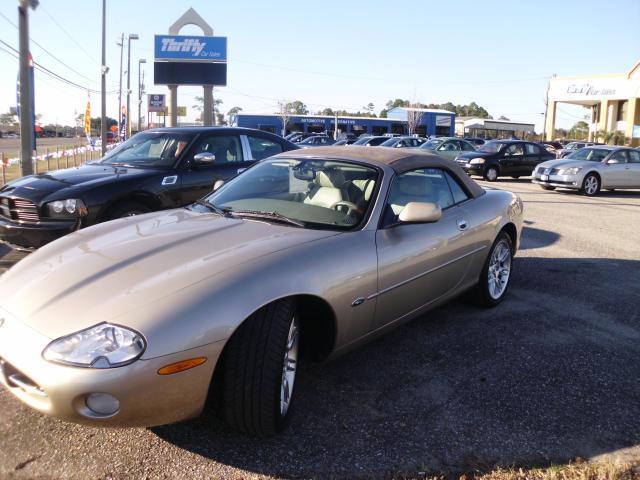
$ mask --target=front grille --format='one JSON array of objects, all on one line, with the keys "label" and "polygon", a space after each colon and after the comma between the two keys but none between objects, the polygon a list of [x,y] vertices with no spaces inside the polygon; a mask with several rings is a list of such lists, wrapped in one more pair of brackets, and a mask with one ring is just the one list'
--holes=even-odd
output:
[{"label": "front grille", "polygon": [[13,220],[29,222],[38,222],[40,218],[37,206],[33,203],[27,200],[10,198],[8,197],[0,197],[0,216]]}]

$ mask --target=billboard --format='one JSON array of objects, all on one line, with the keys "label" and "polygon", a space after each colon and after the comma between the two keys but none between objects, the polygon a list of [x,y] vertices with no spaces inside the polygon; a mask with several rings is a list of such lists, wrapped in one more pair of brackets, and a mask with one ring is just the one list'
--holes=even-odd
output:
[{"label": "billboard", "polygon": [[227,63],[181,62],[154,62],[154,83],[157,85],[203,85],[226,86],[227,78]]},{"label": "billboard", "polygon": [[155,60],[162,60],[196,61],[223,62],[227,61],[227,37],[199,36],[169,35],[155,35]]}]

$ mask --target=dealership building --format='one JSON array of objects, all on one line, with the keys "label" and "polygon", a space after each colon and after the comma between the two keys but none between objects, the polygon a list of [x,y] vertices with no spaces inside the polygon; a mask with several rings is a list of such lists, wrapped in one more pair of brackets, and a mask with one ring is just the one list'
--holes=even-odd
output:
[{"label": "dealership building", "polygon": [[[336,120],[338,134],[354,134],[358,136],[363,134],[376,135],[383,135],[388,133],[403,134],[409,133],[409,119],[416,125],[412,132],[423,136],[436,135],[443,135],[452,136],[454,132],[455,114],[446,110],[424,109],[410,109],[399,107],[388,111],[387,118],[342,116],[304,115],[293,115],[288,118],[286,129],[286,133],[294,132],[317,133],[325,132],[332,134],[336,129]],[[230,121],[231,126],[253,128],[271,132],[281,134],[283,129],[282,117],[277,114],[247,114],[241,113],[231,116]]]},{"label": "dealership building", "polygon": [[595,141],[598,132],[609,132],[622,131],[632,145],[636,146],[640,145],[640,61],[629,72],[620,74],[600,75],[573,77],[552,77],[549,83],[545,130],[546,139],[553,139],[556,121],[557,104],[566,103],[583,106],[590,109],[589,128],[589,140]]}]

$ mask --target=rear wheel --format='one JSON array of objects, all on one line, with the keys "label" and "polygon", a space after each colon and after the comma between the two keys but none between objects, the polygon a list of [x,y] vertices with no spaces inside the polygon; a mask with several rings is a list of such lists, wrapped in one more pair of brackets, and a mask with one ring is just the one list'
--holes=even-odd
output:
[{"label": "rear wheel", "polygon": [[150,212],[151,210],[146,205],[136,202],[126,202],[117,204],[110,209],[107,214],[107,219],[111,220],[133,216],[134,216]]},{"label": "rear wheel", "polygon": [[587,196],[594,196],[598,194],[600,190],[601,185],[600,184],[600,179],[595,173],[589,173],[585,178],[583,182],[582,188],[582,192]]},{"label": "rear wheel", "polygon": [[498,172],[497,168],[493,167],[488,167],[484,170],[483,177],[484,179],[491,182],[496,181],[498,177]]},{"label": "rear wheel", "polygon": [[264,436],[273,435],[282,429],[291,410],[298,364],[299,351],[300,326],[293,300],[280,300],[264,307],[247,319],[234,334],[225,350],[224,361],[223,405],[226,422],[235,429],[253,435]]},{"label": "rear wheel", "polygon": [[506,232],[502,231],[495,240],[493,244],[484,266],[478,283],[475,290],[475,295],[476,299],[481,306],[492,307],[500,303],[503,299],[508,289],[512,271],[513,245],[511,238]]}]

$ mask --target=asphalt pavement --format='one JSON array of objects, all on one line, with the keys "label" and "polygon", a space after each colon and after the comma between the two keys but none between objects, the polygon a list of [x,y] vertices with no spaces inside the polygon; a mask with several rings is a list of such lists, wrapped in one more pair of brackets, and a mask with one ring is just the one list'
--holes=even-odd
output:
[{"label": "asphalt pavement", "polygon": [[[486,471],[498,465],[529,467],[568,462],[579,457],[640,459],[640,208],[640,192],[605,192],[598,198],[544,191],[524,179],[495,182],[492,186],[516,191],[524,199],[526,224],[507,299],[495,309],[481,309],[462,301],[454,301],[400,328],[385,337],[329,364],[306,366],[296,384],[298,398],[289,428],[276,438],[251,439],[228,430],[214,410],[188,422],[151,429],[96,429],[64,423],[29,410],[4,390],[0,390],[0,478],[251,478],[265,476],[296,478],[344,478]],[[0,270],[15,261],[18,255],[0,250]]]}]

